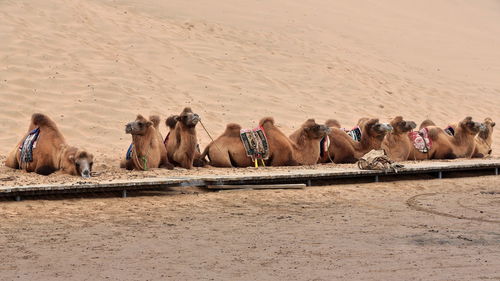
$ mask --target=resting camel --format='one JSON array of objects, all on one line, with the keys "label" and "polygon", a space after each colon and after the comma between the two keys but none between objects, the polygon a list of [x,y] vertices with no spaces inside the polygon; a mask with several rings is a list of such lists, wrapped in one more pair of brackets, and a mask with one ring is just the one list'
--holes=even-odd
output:
[{"label": "resting camel", "polygon": [[121,161],[120,167],[129,170],[147,170],[150,168],[156,168],[160,167],[169,169],[173,169],[173,165],[168,160],[167,154],[159,128],[160,118],[157,116],[151,116],[148,121],[141,115],[137,115],[136,120],[127,124],[126,123],[125,132],[132,135],[132,143],[128,150],[126,158]]},{"label": "resting camel", "polygon": [[180,166],[187,169],[191,169],[193,166],[203,166],[203,162],[199,160],[200,155],[198,148],[196,132],[195,128],[200,119],[199,115],[192,112],[191,108],[187,107],[178,115],[173,115],[166,119],[166,124],[170,131],[169,132],[165,140],[165,145],[169,160],[176,166]]},{"label": "resting camel", "polygon": [[[427,153],[423,153],[414,147],[412,149],[409,156],[409,160],[440,159],[471,158],[475,148],[475,143],[474,138],[480,131],[485,129],[485,126],[481,123],[472,121],[472,117],[467,117],[459,122],[455,129],[455,133],[452,137],[443,130],[443,129],[433,125],[420,125],[422,127],[427,129],[429,138],[432,142],[432,144]],[[426,120],[428,124],[433,121]]]},{"label": "resting camel", "polygon": [[[326,126],[316,124],[313,118],[308,120],[296,131],[288,138],[281,130],[275,126],[273,117],[265,117],[258,123],[266,134],[269,146],[269,157],[264,163],[269,166],[285,166],[308,165],[317,163],[320,152],[320,142],[326,135],[329,130]],[[254,165],[251,158],[247,156],[245,149],[240,137],[241,126],[237,124],[232,123],[227,125],[225,132],[206,147],[201,157],[208,156],[210,165],[218,167],[246,167]]]},{"label": "resting camel", "polygon": [[5,162],[5,166],[16,169],[22,169],[28,172],[33,172],[43,175],[48,175],[60,169],[64,173],[77,176],[81,176],[85,178],[90,178],[92,170],[93,160],[93,155],[84,150],[68,145],[65,140],[54,121],[44,114],[36,113],[32,115],[28,131],[18,143],[14,149],[8,156]]},{"label": "resting camel", "polygon": [[362,126],[361,129],[363,133],[360,142],[354,141],[344,130],[333,127],[331,128],[331,132],[328,134],[330,142],[328,149],[328,153],[323,156],[320,162],[324,163],[332,161],[335,163],[354,163],[365,154],[373,149],[380,149],[383,140],[386,134],[392,129],[391,125],[380,123],[378,119],[370,119],[362,122]]},{"label": "resting camel", "polygon": [[493,130],[496,124],[491,118],[485,118],[483,124],[485,128],[479,132],[479,133],[475,138],[475,145],[476,143],[475,149],[473,155],[473,157],[477,158],[481,158],[486,157],[491,155],[492,151],[491,147],[492,143],[492,136]]},{"label": "resting camel", "polygon": [[410,132],[416,128],[416,123],[412,121],[405,121],[400,115],[391,120],[390,124],[393,128],[393,130],[387,133],[382,143],[382,148],[386,153],[389,158],[394,161],[403,161],[407,160],[411,150],[413,146],[408,137],[408,132]]}]

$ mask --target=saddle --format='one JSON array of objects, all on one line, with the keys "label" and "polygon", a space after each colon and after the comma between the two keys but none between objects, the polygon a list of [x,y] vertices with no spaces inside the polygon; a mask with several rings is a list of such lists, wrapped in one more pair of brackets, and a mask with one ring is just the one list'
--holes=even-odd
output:
[{"label": "saddle", "polygon": [[133,147],[133,143],[131,143],[126,153],[126,160],[130,160],[132,156]]},{"label": "saddle", "polygon": [[393,161],[385,154],[384,150],[371,150],[358,160],[357,164],[359,169],[366,170],[382,170],[386,172],[391,170],[397,173],[399,169],[404,167],[404,166]]},{"label": "saddle", "polygon": [[240,137],[244,146],[247,156],[251,158],[254,163],[258,166],[257,161],[259,159],[263,162],[269,158],[269,144],[265,133],[262,127],[258,127],[253,129],[244,129],[240,130]]},{"label": "saddle", "polygon": [[454,128],[450,126],[448,126],[448,127],[443,130],[449,135],[452,136],[454,136],[455,132]]},{"label": "saddle", "polygon": [[413,131],[408,133],[409,136],[415,148],[419,150],[420,152],[425,153],[429,152],[429,151],[432,147],[432,141],[429,137],[428,128],[424,128],[419,131]]},{"label": "saddle", "polygon": [[350,130],[343,129],[353,140],[359,142],[361,139],[361,134],[362,136],[361,130],[359,126],[357,126]]},{"label": "saddle", "polygon": [[39,136],[40,130],[38,127],[30,132],[19,147],[20,152],[20,158],[21,162],[27,163],[33,161],[33,149],[36,148],[37,141]]},{"label": "saddle", "polygon": [[328,135],[327,135],[321,139],[320,144],[320,157],[322,157],[326,154],[324,153],[328,153],[328,151],[330,143],[330,139]]}]

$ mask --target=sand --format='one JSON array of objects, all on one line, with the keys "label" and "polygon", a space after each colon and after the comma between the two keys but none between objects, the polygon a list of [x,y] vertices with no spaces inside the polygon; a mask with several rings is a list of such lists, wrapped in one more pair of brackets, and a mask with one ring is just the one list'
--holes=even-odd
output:
[{"label": "sand", "polygon": [[[500,215],[500,192],[498,175],[474,178],[453,179],[313,187],[302,190],[248,191],[120,198],[47,200],[16,202],[1,202],[0,233],[0,280],[326,280],[500,280]],[[450,213],[461,218],[449,217]]]},{"label": "sand", "polygon": [[[237,122],[246,127],[255,126],[261,117],[272,115],[285,133],[290,133],[309,117],[321,122],[329,118],[336,118],[346,127],[352,127],[360,116],[373,116],[385,121],[399,114],[418,123],[425,118],[431,118],[442,127],[470,115],[479,121],[488,116],[500,120],[500,51],[500,27],[497,23],[500,7],[497,1],[369,1],[309,1],[302,3],[274,0],[264,2],[247,0],[210,2],[202,1],[108,1],[100,0],[78,1],[41,0],[37,1],[1,1],[0,8],[0,155],[6,155],[25,132],[32,112],[43,112],[54,118],[70,144],[86,148],[95,154],[97,162],[116,166],[128,147],[130,136],[124,133],[124,125],[138,114],[159,114],[163,119],[182,110],[183,106],[191,106],[214,136],[220,134],[228,122]],[[202,148],[210,141],[205,132],[197,130]],[[500,136],[495,133],[493,151],[498,151]],[[162,123],[163,135],[167,130]]]},{"label": "sand", "polygon": [[[164,119],[190,105],[215,137],[232,121],[250,128],[262,117],[272,115],[282,130],[289,134],[309,117],[321,122],[334,117],[349,129],[361,117],[368,116],[387,121],[398,114],[418,123],[428,117],[442,127],[470,116],[479,121],[487,116],[500,121],[500,24],[500,4],[493,0],[453,0],[313,1],[247,0],[236,1],[80,0],[71,1],[53,0],[22,1],[4,0],[0,2],[0,186],[45,183],[72,183],[82,179],[57,173],[46,178],[8,169],[3,165],[6,155],[26,131],[32,112],[45,112],[55,120],[70,144],[89,149],[96,156],[95,169],[100,175],[90,181],[184,175],[184,170],[167,171],[125,172],[116,167],[131,142],[123,127],[138,114],[158,114]],[[157,196],[145,192],[130,198],[97,198],[75,199],[58,196],[34,201],[0,202],[0,280],[444,280],[500,280],[499,184],[499,177],[474,178],[332,186],[282,191],[246,191]],[[494,133],[493,156],[500,157],[500,134]],[[198,129],[198,137],[202,148],[210,141],[206,133]],[[232,173],[236,170],[195,170],[188,173]]]}]

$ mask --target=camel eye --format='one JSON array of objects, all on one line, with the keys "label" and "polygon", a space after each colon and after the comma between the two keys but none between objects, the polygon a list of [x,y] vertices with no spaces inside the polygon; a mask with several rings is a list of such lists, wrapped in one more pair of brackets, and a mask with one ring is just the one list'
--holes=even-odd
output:
[{"label": "camel eye", "polygon": [[80,166],[80,164],[79,163],[75,163],[75,165],[78,169]]}]

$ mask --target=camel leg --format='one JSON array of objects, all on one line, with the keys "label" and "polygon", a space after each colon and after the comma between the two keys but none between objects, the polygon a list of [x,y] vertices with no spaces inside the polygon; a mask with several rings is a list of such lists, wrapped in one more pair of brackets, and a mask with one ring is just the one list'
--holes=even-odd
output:
[{"label": "camel leg", "polygon": [[216,149],[210,149],[208,153],[208,155],[210,160],[209,164],[212,166],[217,167],[226,167],[228,168],[233,167],[230,158],[229,153],[227,150],[223,151],[220,151]]}]

